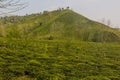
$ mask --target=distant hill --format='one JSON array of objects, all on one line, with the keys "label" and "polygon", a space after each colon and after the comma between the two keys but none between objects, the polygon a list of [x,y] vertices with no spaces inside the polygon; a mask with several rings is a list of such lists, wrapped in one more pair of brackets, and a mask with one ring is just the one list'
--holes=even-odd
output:
[{"label": "distant hill", "polygon": [[67,39],[71,39],[81,41],[99,42],[120,42],[120,31],[118,30],[113,29],[108,26],[105,25],[91,20],[71,10],[67,9],[63,10],[59,10],[51,11],[52,12],[45,11],[42,13],[34,14],[23,16],[14,16],[1,18],[0,23],[0,36],[3,37],[7,37],[12,38],[12,37],[16,38],[20,38],[24,37],[31,38],[42,39],[42,40],[46,39],[51,40],[61,39],[59,40]]}]

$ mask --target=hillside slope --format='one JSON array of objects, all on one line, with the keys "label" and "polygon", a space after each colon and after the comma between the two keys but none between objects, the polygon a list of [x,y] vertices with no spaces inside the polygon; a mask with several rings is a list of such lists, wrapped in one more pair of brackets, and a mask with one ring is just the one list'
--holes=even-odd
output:
[{"label": "hillside slope", "polygon": [[29,15],[23,16],[18,16],[6,17],[0,20],[2,26],[0,27],[1,32],[0,35],[3,37],[15,37],[19,38],[24,37],[29,37],[29,38],[33,37],[37,39],[61,39],[59,40],[66,39],[70,39],[84,41],[102,42],[119,42],[120,40],[120,32],[117,30],[111,28],[107,26],[97,22],[90,20],[83,16],[71,10],[58,10],[54,11],[50,11],[52,12],[45,11],[42,13]]},{"label": "hillside slope", "polygon": [[15,16],[5,17],[0,19],[0,80],[120,80],[120,32],[107,26],[97,22],[92,21],[81,15],[74,12],[70,10],[58,10],[50,12],[46,11],[42,13],[23,16]]}]

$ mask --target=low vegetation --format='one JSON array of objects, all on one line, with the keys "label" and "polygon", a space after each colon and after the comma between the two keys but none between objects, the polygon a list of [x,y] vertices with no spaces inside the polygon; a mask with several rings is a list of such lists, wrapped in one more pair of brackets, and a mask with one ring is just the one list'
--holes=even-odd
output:
[{"label": "low vegetation", "polygon": [[76,13],[70,10],[66,9],[61,9],[51,12],[45,11],[42,13],[23,16],[18,16],[4,17],[0,19],[0,80],[120,80],[120,32],[117,30],[109,27],[100,23],[92,21],[88,19],[83,16]]},{"label": "low vegetation", "polygon": [[18,16],[4,17],[0,19],[0,26],[1,24],[0,31],[0,35],[1,37],[18,38],[34,38],[44,40],[50,40],[48,39],[57,40],[61,40],[72,39],[80,41],[100,42],[120,42],[120,31],[115,29],[113,29],[107,26],[97,22],[90,20],[83,16],[71,10],[67,9],[58,9],[60,10],[50,11],[52,12],[45,11],[42,13],[35,14],[23,16]]},{"label": "low vegetation", "polygon": [[120,79],[120,53],[119,55],[120,49],[120,44],[118,43],[103,43],[85,42],[81,42],[65,41],[61,41],[55,40],[57,41],[53,41],[45,40],[47,41],[42,41],[27,39],[22,40],[20,39],[1,39],[0,41],[5,43],[0,43],[0,79],[5,80],[69,80],[118,80]]}]

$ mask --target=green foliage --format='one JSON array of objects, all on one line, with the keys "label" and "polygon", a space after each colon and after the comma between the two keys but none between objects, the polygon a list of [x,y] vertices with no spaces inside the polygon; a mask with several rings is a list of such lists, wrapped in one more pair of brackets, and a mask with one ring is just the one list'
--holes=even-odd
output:
[{"label": "green foliage", "polygon": [[68,9],[61,9],[50,12],[46,11],[42,13],[38,14],[34,14],[23,16],[19,16],[5,17],[0,20],[2,27],[0,27],[0,80],[120,80],[120,42],[119,44],[120,38],[120,32],[102,24],[92,21]]},{"label": "green foliage", "polygon": [[[61,10],[50,11],[52,12],[45,11],[42,13],[34,14],[23,16],[17,16],[5,17],[0,20],[2,26],[0,29],[0,36],[2,37],[19,38],[23,37],[30,38],[34,38],[44,40],[59,40],[66,40],[73,39],[78,41],[82,41],[99,42],[120,42],[120,32],[117,30],[111,28],[107,26],[97,22],[92,21],[81,15],[76,13],[71,10],[67,9],[59,9]],[[3,28],[4,27],[6,28]]]},{"label": "green foliage", "polygon": [[[79,42],[60,40],[43,41],[38,40],[28,39],[9,39],[5,38],[4,47],[1,46],[0,50],[0,74],[1,80],[69,80],[111,80],[116,79],[114,80],[119,80],[120,78],[119,74],[120,74],[119,70],[120,70],[119,64],[120,56],[119,51],[120,53],[120,47],[119,43],[103,43],[83,42]],[[3,37],[0,41],[4,41]],[[3,43],[0,43],[0,45],[3,45]]]}]

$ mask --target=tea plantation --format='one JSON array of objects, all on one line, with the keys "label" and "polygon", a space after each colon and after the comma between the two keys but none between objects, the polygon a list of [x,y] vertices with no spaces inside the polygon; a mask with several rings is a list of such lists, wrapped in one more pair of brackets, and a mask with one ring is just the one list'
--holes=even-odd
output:
[{"label": "tea plantation", "polygon": [[1,38],[0,41],[0,80],[120,80],[120,43],[105,43],[85,42],[77,42],[68,40],[64,41],[60,40],[47,40],[41,41],[43,40],[27,39],[18,39],[10,38],[12,39],[6,38]]}]

